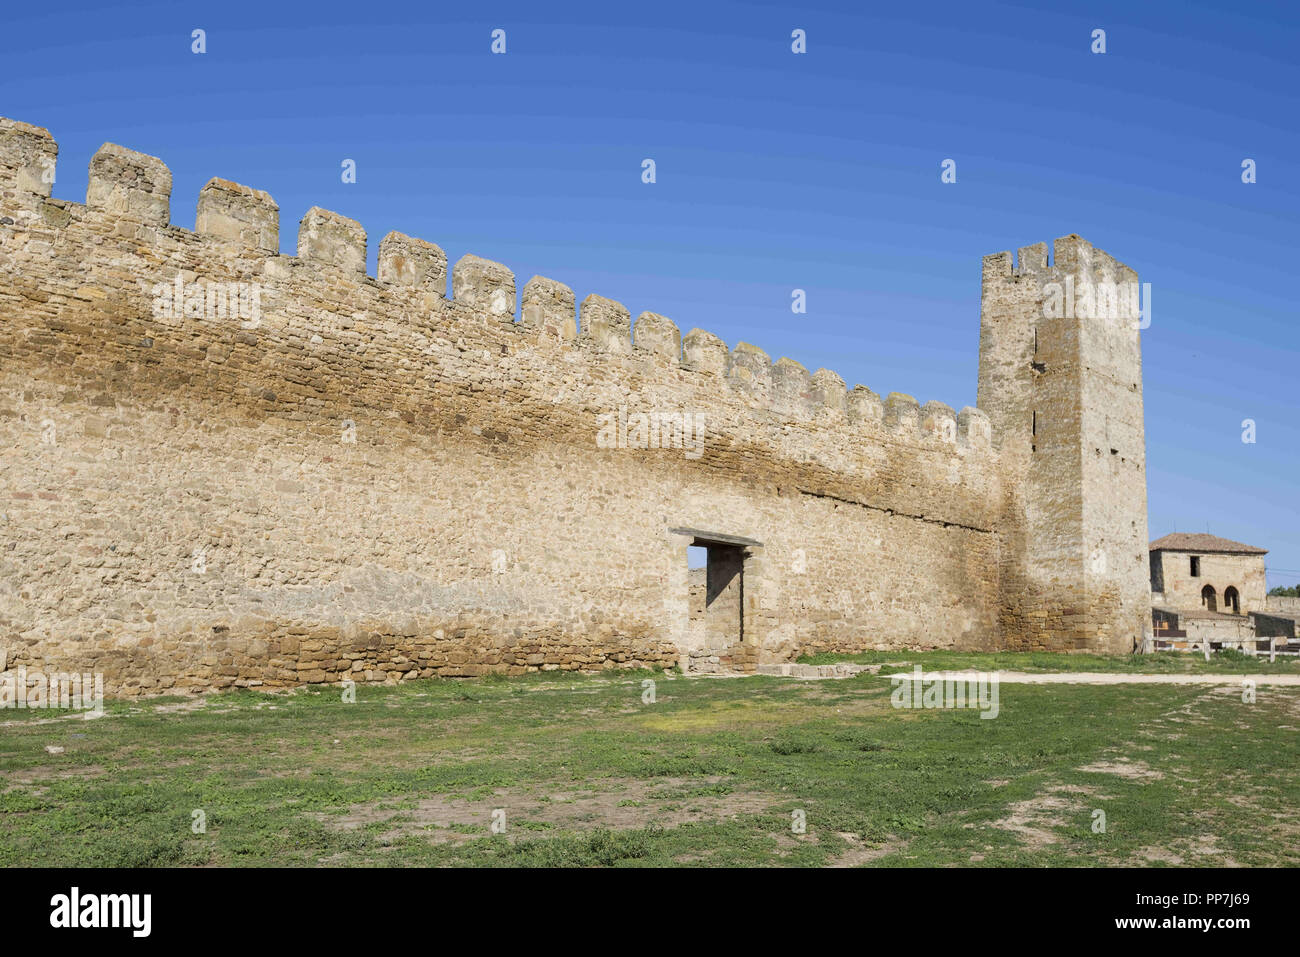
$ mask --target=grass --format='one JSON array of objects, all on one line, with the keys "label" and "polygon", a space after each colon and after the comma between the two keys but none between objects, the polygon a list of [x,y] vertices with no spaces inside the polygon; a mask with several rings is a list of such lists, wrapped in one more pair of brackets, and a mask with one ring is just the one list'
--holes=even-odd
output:
[{"label": "grass", "polygon": [[[1255,704],[1243,704],[1239,685],[1002,686],[999,718],[981,721],[976,711],[894,710],[888,680],[868,675],[830,682],[773,678],[697,679],[629,671],[612,675],[540,675],[514,679],[416,681],[394,687],[360,687],[353,705],[332,688],[112,703],[98,721],[46,712],[0,711],[0,865],[102,866],[217,865],[689,866],[1234,864],[1295,865],[1300,827],[1300,688],[1260,686]],[[1041,656],[911,654],[874,657],[932,667],[1046,669]],[[641,681],[657,681],[656,704],[643,704]],[[1105,812],[1106,831],[1094,833],[1095,811]],[[1073,668],[1087,656],[1063,656],[1058,665]],[[505,833],[492,831],[496,811],[504,812]],[[791,830],[799,811],[807,821],[804,834]],[[194,833],[195,811],[202,811],[207,829]]]}]

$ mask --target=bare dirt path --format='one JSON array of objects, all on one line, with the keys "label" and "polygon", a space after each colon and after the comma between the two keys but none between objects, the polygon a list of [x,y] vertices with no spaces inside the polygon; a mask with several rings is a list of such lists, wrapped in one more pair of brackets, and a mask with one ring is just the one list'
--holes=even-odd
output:
[{"label": "bare dirt path", "polygon": [[[1159,684],[1194,685],[1219,685],[1249,680],[1258,685],[1300,686],[1300,674],[1160,674],[1089,672],[1065,672],[1031,673],[1011,671],[980,672],[973,669],[956,671],[922,671],[923,680],[968,680],[982,674],[987,677],[995,676],[1003,683],[1054,684]],[[914,673],[907,672],[883,677],[897,677],[912,678]]]}]

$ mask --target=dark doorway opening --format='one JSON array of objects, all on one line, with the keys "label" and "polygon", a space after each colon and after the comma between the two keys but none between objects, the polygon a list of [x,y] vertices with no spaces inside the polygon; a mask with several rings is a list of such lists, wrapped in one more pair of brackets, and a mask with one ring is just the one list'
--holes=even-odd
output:
[{"label": "dark doorway opening", "polygon": [[744,571],[746,552],[745,546],[708,540],[696,537],[688,548],[688,578],[690,590],[690,615],[692,626],[702,630],[705,646],[715,652],[723,665],[731,664],[738,645],[744,641]]},{"label": "dark doorway opening", "polygon": [[1224,611],[1234,614],[1240,614],[1239,599],[1239,594],[1237,590],[1233,585],[1225,589],[1223,596],[1224,606]]}]

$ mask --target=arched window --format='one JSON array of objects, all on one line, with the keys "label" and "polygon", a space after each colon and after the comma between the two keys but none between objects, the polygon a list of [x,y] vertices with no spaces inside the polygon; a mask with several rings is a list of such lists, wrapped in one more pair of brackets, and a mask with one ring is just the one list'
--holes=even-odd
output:
[{"label": "arched window", "polygon": [[1238,591],[1234,586],[1230,586],[1225,589],[1223,597],[1225,612],[1229,612],[1233,614],[1240,614],[1239,599]]},{"label": "arched window", "polygon": [[1213,586],[1206,584],[1201,591],[1201,598],[1203,606],[1210,611],[1217,611],[1217,598],[1216,591]]}]

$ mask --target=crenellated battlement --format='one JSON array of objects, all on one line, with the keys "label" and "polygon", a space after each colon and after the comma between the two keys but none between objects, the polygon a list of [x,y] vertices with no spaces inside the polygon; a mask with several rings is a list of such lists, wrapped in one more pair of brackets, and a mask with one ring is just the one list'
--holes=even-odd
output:
[{"label": "crenellated battlement", "polygon": [[51,196],[54,183],[58,150],[57,144],[48,130],[0,116],[0,214],[36,210],[43,201]]},{"label": "crenellated battlement", "polygon": [[[6,519],[24,532],[0,561],[0,643],[28,667],[106,671],[112,695],[159,690],[627,666],[752,667],[807,652],[877,648],[1040,646],[1024,635],[1040,619],[1022,571],[1028,522],[1018,487],[1035,481],[1015,391],[982,369],[980,389],[996,385],[992,404],[961,408],[873,389],[714,334],[539,275],[522,282],[508,266],[468,253],[452,263],[440,245],[392,230],[379,240],[373,276],[364,224],[316,205],[300,215],[295,242],[281,236],[281,208],[269,192],[214,177],[199,190],[193,230],[173,225],[172,175],[162,160],[109,143],[92,156],[85,203],[51,197],[59,146],[45,129],[0,119],[0,478]],[[1045,372],[1029,365],[1034,310],[1056,268],[1128,275],[1104,255],[1067,236],[1049,266],[1045,244],[984,259],[986,329],[1010,384],[1072,381],[1065,324],[1044,336]],[[711,567],[744,583],[715,604],[731,617],[699,619],[692,603],[686,556],[691,544],[709,549]],[[1129,449],[1128,422],[1110,418],[1094,445]],[[1099,457],[1092,470],[1128,465]]]},{"label": "crenellated battlement", "polygon": [[1009,250],[984,256],[983,273],[985,283],[1001,281],[1008,282],[1031,279],[1042,281],[1063,280],[1066,276],[1098,282],[1127,283],[1137,282],[1137,273],[1102,250],[1097,249],[1079,235],[1072,234],[1055,239],[1052,245],[1050,259],[1048,243],[1042,242],[1018,248],[1014,258]]},{"label": "crenellated battlement", "polygon": [[268,193],[214,177],[201,189],[197,207],[195,232],[210,239],[274,255],[279,253],[279,207]]},{"label": "crenellated battlement", "polygon": [[[440,314],[450,302],[551,341],[598,354],[633,357],[719,378],[755,408],[788,420],[840,422],[902,440],[933,442],[964,450],[988,450],[991,439],[984,416],[969,406],[960,417],[940,403],[927,403],[928,416],[921,414],[915,399],[899,396],[893,408],[861,385],[850,392],[842,378],[830,370],[809,371],[791,358],[772,359],[762,350],[743,342],[729,351],[721,339],[697,328],[683,335],[671,318],[645,311],[634,320],[624,304],[595,294],[587,295],[574,317],[575,292],[556,280],[534,275],[518,297],[514,273],[506,266],[468,253],[453,265],[449,284],[446,254],[436,244],[392,231],[380,242],[377,277],[367,276],[367,233],[359,222],[320,207],[309,208],[300,221],[294,258],[279,253],[280,209],[268,192],[214,177],[200,190],[194,231],[170,225],[172,175],[163,160],[107,142],[91,159],[85,211],[116,219],[120,237],[159,243],[158,227],[234,250],[245,259],[288,260],[288,269],[262,270],[268,276],[292,271],[293,261],[320,272],[323,284],[335,277],[420,292],[422,307]],[[50,198],[58,147],[48,130],[0,118],[0,211],[19,222],[39,219],[42,206]]]}]

